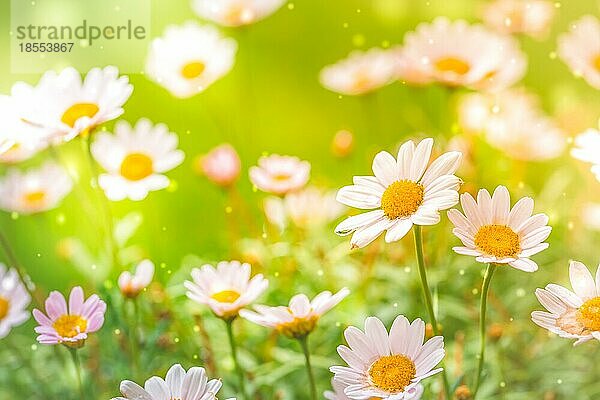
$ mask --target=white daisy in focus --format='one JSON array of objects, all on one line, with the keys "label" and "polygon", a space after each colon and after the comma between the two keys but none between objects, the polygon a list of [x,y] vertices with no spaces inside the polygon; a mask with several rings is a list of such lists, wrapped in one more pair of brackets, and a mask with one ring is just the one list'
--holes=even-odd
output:
[{"label": "white daisy in focus", "polygon": [[478,190],[477,201],[468,193],[463,193],[460,197],[464,215],[459,211],[454,209],[448,211],[448,217],[455,226],[453,232],[462,242],[464,246],[452,248],[456,253],[464,255],[474,256],[478,262],[484,263],[507,264],[517,269],[527,272],[535,272],[539,267],[530,257],[546,249],[549,245],[544,242],[550,234],[552,228],[548,225],[548,216],[542,213],[533,215],[534,202],[532,198],[528,197],[521,198],[511,209],[510,200],[510,195],[506,187],[498,186],[491,197],[486,189]]},{"label": "white daisy in focus", "polygon": [[52,162],[47,162],[40,167],[23,172],[15,168],[11,168],[0,180],[0,208],[9,212],[15,212],[23,214],[33,214],[49,210],[57,207],[65,196],[71,191],[73,184],[69,176],[64,169]]},{"label": "white daisy in focus", "polygon": [[267,17],[277,11],[285,2],[284,0],[192,0],[192,7],[195,13],[200,17],[224,26],[235,27],[252,24]]},{"label": "white daisy in focus", "polygon": [[110,200],[117,201],[127,198],[136,201],[143,200],[149,192],[164,189],[169,185],[170,181],[164,174],[182,163],[184,158],[184,153],[177,149],[178,143],[178,137],[175,133],[169,132],[168,127],[161,123],[154,125],[147,119],[142,118],[132,127],[127,121],[118,121],[114,128],[115,134],[104,132],[99,132],[91,146],[91,150],[94,158],[107,172],[99,176],[98,182]]},{"label": "white daisy in focus", "polygon": [[536,289],[536,296],[540,302],[549,312],[535,311],[531,314],[534,323],[563,338],[576,339],[575,346],[593,339],[600,340],[600,268],[598,268],[595,280],[586,266],[578,261],[571,261],[569,269],[571,285],[574,292],[562,286],[555,284],[549,284],[544,289]]},{"label": "white daisy in focus", "polygon": [[85,135],[102,123],[119,117],[124,111],[122,107],[133,91],[133,87],[126,76],[120,76],[117,68],[113,66],[107,66],[102,69],[94,68],[87,73],[83,81],[79,72],[71,67],[63,69],[59,74],[53,71],[49,71],[44,74],[36,87],[23,82],[18,82],[13,85],[11,93],[20,116],[27,121],[50,131],[52,140],[57,143],[68,141],[81,134]]},{"label": "white daisy in focus", "polygon": [[27,310],[28,305],[30,304],[31,298],[26,289],[24,284],[19,278],[17,272],[13,269],[7,269],[5,265],[0,262],[0,339],[4,338],[10,333],[11,329],[20,325],[29,319],[30,314]]},{"label": "white daisy in focus", "polygon": [[540,39],[546,36],[549,32],[551,24],[556,14],[553,2],[545,0],[496,0],[486,4],[483,11],[483,19],[486,25],[499,32],[504,34],[517,33],[522,33]]},{"label": "white daisy in focus", "polygon": [[416,145],[411,141],[406,142],[400,147],[397,159],[384,150],[375,156],[372,167],[375,176],[357,176],[353,178],[354,185],[344,187],[338,191],[337,198],[339,202],[348,206],[370,211],[347,218],[335,228],[336,234],[344,236],[353,233],[350,246],[362,248],[370,243],[386,230],[385,239],[388,243],[401,240],[414,225],[434,225],[440,221],[439,211],[450,208],[458,202],[458,191],[461,181],[454,174],[460,163],[462,153],[456,152],[444,153],[429,165],[434,140],[428,137]]},{"label": "white daisy in focus", "polygon": [[304,338],[315,329],[319,320],[326,312],[330,310],[342,301],[350,292],[346,287],[334,294],[328,291],[320,292],[312,301],[304,294],[298,294],[292,297],[288,306],[279,306],[273,307],[262,305],[253,306],[256,311],[240,310],[240,316],[250,321],[259,325],[274,329],[280,333],[290,338],[300,339]]},{"label": "white daisy in focus", "polygon": [[258,166],[254,166],[250,168],[249,173],[250,180],[259,190],[270,193],[281,195],[298,190],[305,186],[310,176],[310,171],[311,167],[309,162],[301,160],[297,157],[273,154],[273,155],[261,157],[258,161]]},{"label": "white daisy in focus", "polygon": [[321,84],[326,88],[334,92],[346,95],[359,95],[371,92],[392,82],[396,78],[398,58],[394,52],[378,48],[374,48],[365,52],[359,51],[353,51],[347,58],[325,67],[321,70],[319,79]]},{"label": "white daisy in focus", "polygon": [[600,21],[597,17],[590,15],[586,15],[571,24],[571,28],[569,32],[560,35],[558,39],[558,55],[569,67],[575,76],[581,76],[586,80],[588,84],[597,89],[600,89]]},{"label": "white daisy in focus", "polygon": [[[325,399],[330,400],[350,400],[350,398],[344,393],[345,385],[341,382],[331,378],[332,391],[326,391],[324,394]],[[424,391],[424,387],[420,384],[417,384],[414,389],[414,394],[412,394],[412,397],[408,397],[405,393],[405,399],[416,400],[420,400]],[[377,397],[373,397],[368,400],[377,400]]]},{"label": "white daisy in focus", "polygon": [[134,274],[131,274],[128,270],[121,273],[118,279],[118,285],[121,292],[125,297],[134,298],[151,283],[154,273],[155,267],[153,262],[147,259],[145,259],[138,263]]},{"label": "white daisy in focus", "polygon": [[175,364],[167,372],[165,379],[155,376],[146,381],[143,388],[134,382],[126,380],[121,382],[120,387],[120,391],[123,397],[116,397],[111,400],[166,400],[170,399],[185,400],[217,400],[217,395],[222,386],[221,379],[216,379],[208,380],[205,369],[200,367],[192,367],[187,371],[179,364]]},{"label": "white daisy in focus", "polygon": [[342,345],[338,346],[338,354],[349,366],[333,366],[329,369],[335,374],[334,379],[344,386],[344,392],[347,398],[359,400],[371,399],[406,400],[418,399],[422,390],[419,384],[424,379],[442,371],[442,368],[434,369],[445,356],[443,337],[435,336],[424,343],[425,333],[425,323],[419,318],[411,323],[401,314],[395,319],[389,332],[377,317],[366,318],[364,332],[353,326],[348,327],[344,333],[348,346]]},{"label": "white daisy in focus", "polygon": [[209,306],[216,316],[230,321],[236,317],[241,309],[254,301],[267,289],[268,282],[260,273],[251,278],[251,268],[249,264],[236,261],[222,261],[217,264],[216,268],[211,265],[204,265],[200,269],[194,268],[191,273],[192,281],[185,281],[184,285],[187,290],[187,297],[196,302]]},{"label": "white daisy in focus", "polygon": [[593,129],[589,129],[575,137],[574,146],[571,150],[571,155],[575,158],[582,161],[587,162],[592,164],[591,171],[600,182],[600,131]]},{"label": "white daisy in focus", "polygon": [[147,76],[154,81],[167,89],[170,93],[179,98],[188,98],[203,91],[216,81],[228,73],[234,65],[237,48],[237,44],[234,39],[226,38],[214,27],[207,25],[201,26],[194,22],[188,22],[181,26],[168,26],[163,36],[152,40],[145,68]]}]

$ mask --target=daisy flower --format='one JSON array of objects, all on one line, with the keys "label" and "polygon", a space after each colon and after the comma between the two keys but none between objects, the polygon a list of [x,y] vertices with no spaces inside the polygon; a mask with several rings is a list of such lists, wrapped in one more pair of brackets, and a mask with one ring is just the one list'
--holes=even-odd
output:
[{"label": "daisy flower", "polygon": [[548,311],[534,311],[531,316],[533,321],[538,325],[563,338],[576,339],[575,346],[593,339],[600,340],[600,268],[598,268],[595,280],[586,266],[578,261],[571,261],[569,269],[571,285],[574,292],[562,286],[555,284],[549,284],[543,289],[536,289],[536,296],[540,302]]},{"label": "daisy flower", "polygon": [[[342,383],[332,378],[331,382],[333,391],[326,391],[324,394],[325,399],[330,400],[351,400],[344,392],[346,386]],[[406,399],[416,400],[420,400],[424,391],[424,387],[420,384],[417,384],[413,391],[412,397],[407,397],[407,393],[405,396]],[[369,399],[377,399],[376,397],[372,397]]]},{"label": "daisy flower", "polygon": [[268,285],[268,281],[264,279],[262,274],[258,274],[251,278],[251,268],[249,264],[236,261],[222,261],[217,264],[216,268],[211,265],[204,265],[200,269],[194,268],[191,273],[192,281],[185,281],[184,285],[187,290],[187,296],[192,300],[198,303],[207,305],[219,317],[226,320],[231,320],[235,318],[240,310],[257,299],[266,289]]},{"label": "daisy flower", "polygon": [[550,26],[555,15],[555,6],[551,1],[543,0],[496,0],[486,5],[483,12],[483,19],[486,25],[499,32],[504,34],[515,33],[522,33],[537,38],[543,38],[549,32]]},{"label": "daisy flower", "polygon": [[29,319],[29,313],[27,310],[28,305],[30,304],[31,298],[27,291],[25,286],[14,269],[7,269],[4,264],[0,263],[0,339],[6,337],[13,328],[20,325]]},{"label": "daisy flower", "polygon": [[374,48],[365,52],[359,51],[354,51],[345,59],[339,61],[335,64],[324,67],[320,73],[320,83],[326,88],[331,91],[345,95],[359,95],[371,92],[392,82],[396,78],[397,65],[397,56],[391,51],[378,48]]},{"label": "daisy flower", "polygon": [[57,207],[65,196],[71,191],[73,184],[70,178],[64,169],[52,162],[47,162],[40,167],[23,172],[15,168],[9,169],[6,175],[0,178],[0,208],[6,211],[27,214],[37,213],[49,210]]},{"label": "daisy flower", "polygon": [[33,309],[33,316],[39,324],[34,331],[40,335],[36,339],[43,344],[62,344],[71,348],[79,348],[83,346],[89,334],[97,331],[103,326],[106,303],[94,294],[84,301],[84,293],[82,288],[78,286],[72,289],[69,297],[68,304],[64,296],[56,291],[51,292],[45,303],[46,315],[37,309]]},{"label": "daisy flower", "polygon": [[218,186],[227,187],[231,186],[239,177],[241,168],[241,161],[238,154],[232,146],[228,144],[223,144],[214,148],[197,160],[197,171]]},{"label": "daisy flower", "polygon": [[423,81],[429,80],[452,86],[463,86],[486,90],[496,90],[510,86],[517,81],[525,74],[526,62],[524,54],[519,50],[517,42],[513,38],[493,32],[480,25],[470,25],[461,20],[452,22],[442,16],[429,23],[423,23],[418,26],[415,31],[408,33],[405,37],[402,55],[405,67],[419,73]]},{"label": "daisy flower", "polygon": [[250,180],[259,190],[270,193],[281,195],[300,189],[306,184],[310,176],[310,171],[311,167],[309,162],[303,161],[296,157],[273,154],[273,155],[261,157],[258,161],[258,166],[254,166],[250,168],[249,173]]},{"label": "daisy flower", "polygon": [[298,294],[291,298],[288,306],[280,306],[274,307],[258,305],[253,308],[257,311],[240,310],[240,316],[256,324],[275,329],[279,332],[290,338],[302,339],[316,328],[316,325],[321,316],[341,302],[350,292],[346,287],[334,294],[328,291],[321,292],[311,301],[305,294]]},{"label": "daisy flower", "polygon": [[235,27],[252,24],[267,17],[277,11],[285,2],[284,0],[192,0],[192,8],[198,16],[224,26]]},{"label": "daisy flower", "polygon": [[155,82],[164,87],[173,95],[179,98],[188,98],[203,91],[216,81],[228,73],[234,65],[237,44],[235,40],[225,37],[214,27],[207,25],[201,26],[194,22],[188,22],[181,26],[168,26],[163,36],[152,41],[146,64],[146,75]]},{"label": "daisy flower", "polygon": [[575,158],[582,161],[587,162],[592,164],[591,171],[600,182],[600,131],[593,129],[589,129],[575,137],[574,146],[571,150],[571,155]]},{"label": "daisy flower", "polygon": [[136,267],[135,274],[131,274],[128,270],[121,273],[118,279],[118,285],[122,294],[126,297],[130,298],[134,298],[151,283],[154,273],[155,267],[153,262],[147,259],[145,259],[138,263]]},{"label": "daisy flower", "polygon": [[187,371],[179,364],[175,364],[168,371],[165,379],[155,376],[147,380],[143,388],[134,382],[127,380],[121,382],[120,387],[120,391],[123,397],[116,397],[111,400],[165,400],[169,399],[186,400],[217,400],[217,395],[223,383],[218,379],[208,380],[205,370],[200,367],[192,367]]},{"label": "daisy flower", "polygon": [[54,142],[68,141],[81,134],[86,134],[102,123],[119,117],[124,111],[122,107],[133,91],[133,86],[129,83],[127,75],[119,77],[118,69],[113,66],[108,66],[102,69],[93,67],[86,75],[83,81],[79,72],[71,67],[64,69],[58,74],[53,71],[46,72],[35,87],[21,81],[14,84],[11,92],[22,118],[27,121],[50,131]]},{"label": "daisy flower", "polygon": [[481,189],[478,193],[476,202],[470,193],[463,193],[460,199],[464,214],[455,209],[448,210],[448,216],[455,227],[453,232],[462,242],[464,246],[452,248],[456,253],[476,257],[476,261],[483,263],[507,264],[517,269],[527,272],[533,272],[538,269],[538,265],[528,257],[543,251],[548,247],[548,243],[544,243],[551,231],[551,227],[547,226],[549,217],[543,213],[532,215],[534,204],[533,199],[526,197],[520,199],[511,210],[510,195],[506,187],[498,186],[491,197],[487,190]]},{"label": "daisy flower", "polygon": [[559,36],[558,41],[558,55],[569,67],[576,76],[581,76],[586,80],[588,84],[597,89],[600,89],[600,22],[597,17],[590,15],[586,15],[572,24],[570,31]]},{"label": "daisy flower", "polygon": [[99,176],[99,184],[110,200],[117,201],[127,198],[135,201],[142,200],[147,196],[149,192],[166,188],[171,181],[163,174],[181,164],[184,158],[184,153],[177,149],[178,143],[178,138],[176,134],[169,131],[167,126],[163,124],[154,125],[147,119],[141,118],[134,127],[124,121],[118,121],[114,126],[115,134],[101,132],[97,134],[91,148],[94,159],[108,172]]},{"label": "daisy flower", "polygon": [[419,382],[428,377],[441,372],[443,368],[433,369],[445,356],[443,337],[435,336],[424,343],[425,323],[419,318],[410,323],[402,314],[395,319],[389,332],[377,317],[366,318],[364,332],[353,326],[347,328],[344,333],[348,346],[338,345],[338,353],[349,366],[334,366],[330,368],[335,380],[345,387],[344,392],[348,399],[381,399],[398,400],[419,399]]},{"label": "daisy flower", "polygon": [[458,189],[461,181],[454,174],[460,163],[462,153],[456,152],[445,153],[435,160],[428,167],[434,140],[428,137],[416,145],[411,141],[406,142],[400,147],[397,160],[390,153],[383,151],[375,156],[372,167],[375,176],[357,176],[353,178],[354,185],[344,187],[338,191],[337,200],[348,206],[372,211],[349,217],[335,228],[336,233],[343,236],[352,233],[351,246],[355,248],[366,246],[377,238],[382,232],[387,231],[385,237],[386,243],[397,241],[407,234],[413,225],[434,225],[440,221],[439,211],[452,207],[458,202]]}]

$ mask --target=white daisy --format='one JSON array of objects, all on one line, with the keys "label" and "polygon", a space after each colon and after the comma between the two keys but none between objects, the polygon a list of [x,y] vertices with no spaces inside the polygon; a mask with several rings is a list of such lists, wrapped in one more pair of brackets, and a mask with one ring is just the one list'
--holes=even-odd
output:
[{"label": "white daisy", "polygon": [[344,393],[350,399],[364,400],[371,399],[406,400],[419,398],[419,382],[428,377],[441,372],[443,368],[433,369],[445,356],[443,337],[435,336],[424,343],[425,331],[425,323],[419,318],[411,323],[401,314],[395,319],[389,332],[377,317],[366,318],[364,332],[353,326],[347,328],[344,333],[348,346],[338,345],[338,353],[348,366],[334,366],[329,369],[335,374],[334,379],[345,386]]},{"label": "white daisy", "polygon": [[[344,392],[346,385],[332,378],[331,382],[333,391],[326,391],[323,396],[328,400],[351,400]],[[420,384],[417,384],[413,390],[414,394],[410,397],[406,396],[409,394],[405,394],[405,399],[416,400],[420,400],[424,391],[424,387]],[[377,397],[372,397],[368,400],[377,400]]]},{"label": "white daisy", "polygon": [[254,306],[256,312],[245,310],[240,310],[240,316],[256,324],[274,329],[290,338],[300,339],[305,337],[314,330],[321,316],[341,302],[350,292],[346,287],[334,294],[328,291],[321,292],[311,301],[305,294],[298,294],[291,298],[288,306],[281,306],[273,307],[261,305]]},{"label": "white daisy", "polygon": [[346,95],[361,95],[375,90],[392,82],[396,78],[398,60],[397,56],[394,52],[378,48],[374,48],[365,52],[359,51],[353,51],[347,58],[325,67],[320,71],[320,82],[326,88],[334,92]]},{"label": "white daisy", "polygon": [[135,201],[144,199],[149,192],[166,188],[171,181],[163,174],[181,164],[184,158],[184,153],[177,149],[178,143],[178,138],[176,134],[169,131],[167,126],[163,124],[154,125],[147,119],[141,118],[134,127],[124,121],[118,121],[114,126],[115,134],[99,131],[91,148],[94,159],[108,172],[99,176],[99,184],[103,189],[110,200],[116,201],[128,198]]},{"label": "white daisy", "polygon": [[236,261],[220,261],[215,268],[211,265],[204,265],[200,269],[194,268],[191,273],[192,281],[185,281],[184,285],[187,290],[187,296],[192,300],[200,304],[208,305],[218,317],[228,320],[235,318],[240,310],[257,299],[266,289],[268,285],[268,281],[264,279],[262,274],[258,274],[251,278],[251,268],[249,264]]},{"label": "white daisy", "polygon": [[252,24],[267,17],[277,11],[285,2],[285,0],[192,0],[192,8],[199,17],[210,20],[218,24],[225,26],[234,27]]},{"label": "white daisy", "polygon": [[284,156],[273,154],[273,155],[261,157],[258,161],[258,166],[251,167],[249,171],[249,176],[252,183],[259,189],[265,192],[281,195],[300,189],[306,184],[310,176],[310,171],[311,167],[309,162],[300,160],[299,158],[291,156]]},{"label": "white daisy", "polygon": [[22,118],[29,122],[42,127],[50,131],[55,142],[68,141],[80,134],[86,134],[92,129],[105,122],[119,117],[123,112],[123,105],[131,95],[134,87],[129,83],[127,75],[119,77],[118,69],[112,65],[102,68],[93,68],[87,73],[83,82],[79,72],[73,68],[66,68],[58,74],[53,71],[46,72],[35,87],[23,82],[18,82],[12,86],[12,96],[14,100]]},{"label": "white daisy", "polygon": [[397,160],[390,153],[383,151],[377,154],[374,159],[372,169],[375,176],[357,176],[353,178],[354,185],[343,187],[337,194],[338,201],[351,207],[375,210],[349,217],[338,225],[334,231],[339,235],[347,235],[354,232],[351,241],[352,247],[364,247],[377,238],[382,232],[387,231],[385,238],[386,242],[393,242],[399,240],[406,235],[413,225],[434,225],[440,221],[439,211],[452,207],[458,202],[458,191],[461,181],[454,174],[460,164],[461,152],[449,152],[442,155],[428,166],[433,145],[433,139],[427,138],[416,145],[411,141],[406,142],[400,147]]},{"label": "white daisy", "polygon": [[524,54],[518,49],[518,44],[513,38],[495,33],[480,25],[470,25],[466,22],[461,20],[452,22],[442,16],[429,23],[423,23],[418,26],[415,31],[408,33],[405,37],[402,53],[402,63],[411,70],[418,71],[423,80],[430,80],[451,86],[464,86],[486,90],[495,90],[507,87],[519,80],[524,75],[526,67],[526,60]]},{"label": "white daisy", "polygon": [[582,76],[593,88],[600,89],[600,21],[597,17],[590,15],[586,15],[573,23],[569,32],[559,36],[558,41],[558,55],[569,67],[575,75]]},{"label": "white daisy", "polygon": [[217,400],[217,395],[222,385],[221,380],[217,379],[208,380],[205,370],[200,367],[192,367],[186,372],[180,364],[175,364],[168,371],[165,379],[155,376],[147,380],[143,388],[134,382],[126,380],[120,383],[120,390],[123,397],[116,397],[111,400]]},{"label": "white daisy", "polygon": [[600,267],[598,268],[595,280],[586,266],[578,261],[571,261],[569,270],[571,285],[574,292],[562,286],[555,284],[549,284],[543,289],[536,289],[536,295],[539,301],[549,312],[537,311],[532,312],[532,320],[538,325],[563,338],[577,339],[574,345],[578,345],[593,339],[600,340]]},{"label": "white daisy", "polygon": [[15,168],[9,169],[6,175],[0,179],[0,208],[6,211],[27,214],[31,214],[46,211],[57,207],[64,197],[71,191],[73,184],[70,178],[64,169],[52,162],[47,162],[40,167],[23,172]]},{"label": "white daisy", "polygon": [[548,216],[543,213],[532,215],[534,204],[533,199],[528,197],[521,198],[511,209],[510,204],[510,195],[505,186],[498,186],[491,197],[487,190],[482,189],[478,192],[477,201],[468,193],[464,193],[460,196],[464,215],[456,209],[448,210],[448,217],[455,226],[453,232],[462,242],[464,246],[452,248],[456,253],[476,257],[476,261],[483,263],[508,264],[517,269],[527,272],[533,272],[538,269],[538,265],[528,257],[543,251],[548,247],[548,243],[544,243],[552,229],[548,224]]},{"label": "white daisy", "polygon": [[150,260],[146,259],[138,263],[136,267],[135,274],[131,274],[128,270],[121,273],[118,279],[118,285],[123,295],[129,298],[134,298],[151,283],[154,273],[155,268],[154,263]]},{"label": "white daisy", "polygon": [[13,269],[7,269],[5,265],[0,262],[0,340],[8,335],[12,328],[20,325],[29,319],[30,315],[27,308],[30,303],[31,298],[26,289],[24,284],[19,278],[17,272]]},{"label": "white daisy", "polygon": [[168,26],[163,36],[152,41],[146,64],[146,75],[154,81],[164,87],[176,97],[185,98],[195,95],[203,91],[216,81],[228,73],[234,65],[237,48],[237,42],[230,38],[226,38],[214,27],[207,25],[202,26],[190,21],[181,26]]},{"label": "white daisy", "polygon": [[555,7],[553,2],[545,0],[496,0],[489,3],[484,7],[483,14],[483,19],[486,25],[501,33],[522,33],[537,38],[542,38],[548,34],[553,19],[555,15]]},{"label": "white daisy", "polygon": [[575,137],[574,146],[571,150],[571,155],[575,158],[592,164],[591,171],[600,182],[600,131],[593,129],[589,129]]}]

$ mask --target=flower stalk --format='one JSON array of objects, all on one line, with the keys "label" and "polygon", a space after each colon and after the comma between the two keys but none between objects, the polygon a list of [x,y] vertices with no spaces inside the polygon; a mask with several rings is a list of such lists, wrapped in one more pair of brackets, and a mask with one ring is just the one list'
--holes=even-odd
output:
[{"label": "flower stalk", "polygon": [[69,352],[70,352],[74,367],[76,374],[77,383],[80,396],[81,400],[86,398],[84,391],[81,368],[81,364],[77,348],[68,347]]},{"label": "flower stalk", "polygon": [[227,332],[231,350],[231,354],[234,362],[234,366],[238,377],[238,382],[239,390],[243,399],[248,400],[249,398],[246,391],[245,384],[244,372],[239,362],[237,354],[237,347],[235,339],[233,332],[233,324],[234,318],[224,320],[226,324]]},{"label": "flower stalk", "polygon": [[306,367],[309,380],[311,396],[311,400],[317,400],[317,392],[314,374],[311,363],[310,357],[310,353],[308,345],[308,335],[304,335],[304,336],[297,338],[302,348],[304,354]]},{"label": "flower stalk", "polygon": [[473,399],[475,399],[480,385],[484,362],[486,343],[486,321],[487,301],[490,284],[497,265],[493,263],[489,263],[486,269],[482,285],[480,307],[480,322],[479,326],[480,340],[480,347],[478,359],[478,366],[475,384],[474,388]]}]

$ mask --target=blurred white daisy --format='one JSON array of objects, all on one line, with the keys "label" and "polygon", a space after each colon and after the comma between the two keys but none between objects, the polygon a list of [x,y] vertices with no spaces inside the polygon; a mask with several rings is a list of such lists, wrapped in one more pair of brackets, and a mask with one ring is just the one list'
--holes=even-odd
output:
[{"label": "blurred white daisy", "polygon": [[200,269],[194,268],[191,273],[192,281],[185,281],[184,285],[187,290],[187,296],[196,303],[208,305],[217,316],[226,320],[230,320],[236,317],[241,309],[256,300],[266,289],[268,285],[268,281],[264,279],[262,274],[258,274],[251,278],[251,268],[249,264],[236,261],[222,261],[217,264],[216,268],[211,265],[203,265]]},{"label": "blurred white daisy", "polygon": [[600,89],[600,21],[597,17],[590,15],[586,15],[571,24],[570,31],[559,36],[558,41],[558,55],[569,67],[576,76],[582,76],[593,88]]},{"label": "blurred white daisy", "polygon": [[256,312],[247,310],[240,310],[240,316],[256,324],[267,327],[272,328],[290,338],[302,339],[314,330],[319,320],[324,314],[342,301],[350,292],[346,287],[334,294],[328,291],[320,292],[312,301],[304,294],[298,294],[292,297],[288,306],[279,306],[273,307],[262,305],[253,306]]},{"label": "blurred white daisy", "polygon": [[590,203],[583,204],[581,208],[581,213],[580,217],[583,224],[587,227],[591,229],[600,231],[600,203]]},{"label": "blurred white daisy", "polygon": [[217,395],[222,385],[221,379],[216,379],[208,380],[205,370],[200,367],[192,367],[187,371],[179,364],[175,364],[168,371],[165,379],[155,376],[147,380],[143,388],[134,382],[126,380],[121,382],[120,387],[120,391],[123,397],[116,397],[111,400],[170,400],[217,400]]},{"label": "blurred white daisy", "polygon": [[501,33],[522,33],[537,38],[542,38],[546,36],[550,30],[550,26],[555,16],[555,7],[553,2],[545,0],[495,0],[485,5],[483,12],[483,19],[486,25]]},{"label": "blurred white daisy", "polygon": [[121,273],[118,279],[118,285],[121,292],[125,297],[134,298],[151,283],[154,273],[155,268],[154,264],[151,260],[145,259],[137,264],[134,275],[127,271]]},{"label": "blurred white daisy", "polygon": [[518,49],[518,44],[513,38],[493,32],[480,25],[470,25],[462,20],[452,22],[444,17],[438,17],[431,23],[422,23],[412,32],[406,34],[402,51],[402,63],[414,73],[418,71],[423,80],[429,80],[452,86],[464,86],[484,90],[497,90],[510,86],[522,78],[525,72],[527,63],[524,54]]},{"label": "blurred white daisy", "polygon": [[192,8],[199,17],[212,21],[223,26],[234,27],[252,24],[267,17],[277,11],[285,2],[285,0],[192,0]]},{"label": "blurred white daisy", "polygon": [[394,52],[378,48],[374,48],[365,52],[359,51],[353,51],[347,58],[325,67],[320,71],[320,82],[326,88],[334,92],[346,95],[361,95],[375,90],[392,82],[396,78],[398,60],[397,56]]},{"label": "blurred white daisy", "polygon": [[422,390],[418,382],[442,371],[442,368],[434,369],[445,356],[443,337],[435,336],[424,343],[425,333],[425,323],[419,318],[410,323],[402,314],[395,319],[389,332],[377,317],[366,318],[364,332],[353,326],[348,327],[344,333],[348,346],[342,345],[338,346],[338,354],[349,366],[333,366],[329,369],[335,374],[334,379],[344,386],[344,392],[347,398],[359,400],[371,399],[406,400],[418,399]]},{"label": "blurred white daisy", "polygon": [[30,314],[27,310],[28,305],[30,304],[31,298],[26,289],[24,284],[19,278],[17,272],[13,269],[7,269],[5,265],[0,262],[0,339],[4,338],[10,333],[11,329],[22,324],[29,319]]},{"label": "blurred white daisy", "polygon": [[456,253],[476,257],[476,261],[484,263],[507,264],[517,269],[527,272],[535,272],[539,267],[530,257],[548,248],[548,243],[544,243],[552,229],[548,224],[548,216],[543,213],[532,215],[534,204],[533,198],[527,197],[521,198],[511,209],[510,195],[506,187],[498,186],[491,197],[486,189],[479,190],[476,202],[470,193],[463,193],[460,197],[464,215],[456,209],[448,210],[448,217],[455,226],[453,232],[462,242],[464,246],[452,248]]},{"label": "blurred white daisy", "polygon": [[148,119],[142,118],[133,127],[125,121],[118,121],[114,126],[115,134],[99,131],[91,148],[94,159],[108,172],[99,176],[99,183],[109,200],[118,201],[127,198],[135,201],[145,199],[149,192],[166,188],[171,181],[163,174],[181,164],[184,158],[184,153],[177,149],[178,143],[178,138],[176,134],[169,131],[167,125],[159,124],[153,125]]},{"label": "blurred white daisy", "polygon": [[574,345],[578,345],[593,339],[600,340],[600,268],[598,268],[595,281],[587,266],[577,261],[571,261],[569,269],[571,285],[574,292],[562,286],[555,284],[549,284],[544,289],[536,289],[536,296],[541,303],[549,312],[534,311],[531,315],[534,322],[538,325],[563,338],[577,339]]},{"label": "blurred white daisy", "polygon": [[439,211],[452,207],[458,202],[458,191],[461,181],[454,174],[460,164],[461,152],[446,152],[429,165],[434,139],[426,138],[416,145],[411,141],[406,142],[400,147],[397,160],[390,153],[383,151],[375,156],[372,167],[375,176],[357,176],[353,178],[354,185],[344,187],[338,191],[337,198],[339,202],[348,206],[371,211],[349,217],[338,225],[334,231],[339,235],[347,235],[353,233],[351,247],[364,247],[377,238],[382,232],[387,231],[385,237],[386,243],[397,241],[407,234],[413,225],[434,225],[440,221]]},{"label": "blurred white daisy", "polygon": [[591,171],[600,182],[600,131],[593,129],[589,129],[575,137],[574,146],[571,150],[571,155],[575,158],[582,161],[587,162],[592,164]]},{"label": "blurred white daisy", "polygon": [[31,214],[46,211],[57,207],[64,197],[71,191],[73,184],[69,176],[64,169],[52,162],[47,162],[40,167],[23,172],[15,168],[11,168],[0,180],[0,208],[6,211],[27,214]]},{"label": "blurred white daisy", "polygon": [[122,107],[133,91],[133,87],[126,76],[120,76],[117,68],[113,66],[107,66],[102,69],[94,68],[87,73],[83,82],[79,72],[71,67],[63,69],[59,74],[53,71],[49,71],[44,74],[36,87],[23,82],[16,82],[12,88],[12,96],[22,118],[27,121],[50,131],[52,139],[56,142],[67,141],[81,134],[86,134],[92,129],[105,122],[119,117],[124,111]]},{"label": "blurred white daisy", "polygon": [[309,162],[301,160],[297,157],[273,154],[273,155],[261,157],[258,161],[258,166],[254,166],[250,168],[249,173],[250,180],[259,190],[270,193],[281,195],[301,189],[307,182],[310,176],[310,171],[311,167]]},{"label": "blurred white daisy", "polygon": [[145,69],[148,77],[165,88],[176,97],[185,98],[195,95],[203,91],[216,81],[228,73],[234,65],[237,48],[237,42],[230,38],[226,38],[214,27],[207,25],[201,26],[194,22],[188,22],[181,26],[168,26],[163,36],[152,41]]},{"label": "blurred white daisy", "polygon": [[[332,391],[326,391],[324,394],[325,399],[330,400],[351,400],[344,392],[345,386],[343,383],[331,378]],[[415,386],[413,392],[415,393],[411,393],[412,397],[407,396],[409,393],[405,394],[405,399],[416,400],[420,400],[424,391],[424,387],[420,383]],[[377,397],[372,397],[368,400],[377,400]]]}]

